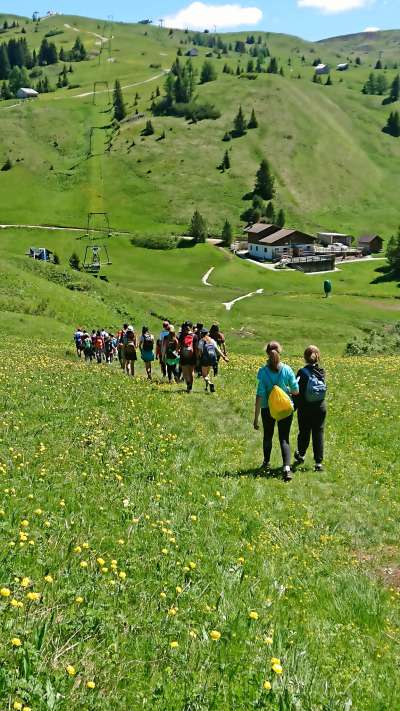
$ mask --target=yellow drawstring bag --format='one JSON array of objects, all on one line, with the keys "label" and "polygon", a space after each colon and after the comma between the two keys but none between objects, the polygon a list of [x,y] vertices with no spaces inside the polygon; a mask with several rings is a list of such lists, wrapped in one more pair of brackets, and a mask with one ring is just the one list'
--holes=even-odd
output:
[{"label": "yellow drawstring bag", "polygon": [[294,410],[293,404],[290,398],[283,389],[276,385],[274,385],[268,399],[268,405],[271,417],[277,421],[280,421],[290,416]]}]

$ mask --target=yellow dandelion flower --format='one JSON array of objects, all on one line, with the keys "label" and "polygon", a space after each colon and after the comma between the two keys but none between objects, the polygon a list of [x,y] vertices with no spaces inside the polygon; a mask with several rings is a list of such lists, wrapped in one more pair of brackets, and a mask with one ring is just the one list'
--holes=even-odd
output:
[{"label": "yellow dandelion flower", "polygon": [[80,604],[84,602],[84,598],[82,596],[78,596],[75,598],[75,602],[78,604]]},{"label": "yellow dandelion flower", "polygon": [[124,545],[125,543],[124,539],[120,538],[121,539],[118,539],[117,543],[120,545]]},{"label": "yellow dandelion flower", "polygon": [[264,680],[263,686],[264,690],[269,691],[270,691],[272,687],[271,683],[267,680],[265,682]]},{"label": "yellow dandelion flower", "polygon": [[272,657],[271,660],[271,665],[276,664],[280,664],[281,662],[282,661],[278,658]]},{"label": "yellow dandelion flower", "polygon": [[268,645],[272,645],[273,643],[273,638],[271,637],[267,637],[264,639],[264,643]]},{"label": "yellow dandelion flower", "polygon": [[170,647],[171,649],[175,649],[179,647],[179,645],[178,641],[171,641],[170,643]]},{"label": "yellow dandelion flower", "polygon": [[46,575],[44,578],[45,582],[50,584],[54,581],[52,576],[50,575]]},{"label": "yellow dandelion flower", "polygon": [[66,672],[67,672],[69,676],[75,676],[76,674],[76,670],[74,666],[69,664],[66,668]]},{"label": "yellow dandelion flower", "polygon": [[12,646],[17,647],[23,646],[22,645],[22,641],[17,637],[13,637],[11,640],[11,642]]},{"label": "yellow dandelion flower", "polygon": [[21,521],[20,525],[23,527],[28,527],[29,525],[29,521],[25,519]]},{"label": "yellow dandelion flower", "polygon": [[88,682],[87,680],[86,687],[89,689],[94,689],[96,686],[95,682],[91,680],[89,680]]},{"label": "yellow dandelion flower", "polygon": [[259,615],[258,612],[254,611],[250,611],[248,617],[252,620],[257,620],[259,619]]},{"label": "yellow dandelion flower", "polygon": [[85,542],[83,543],[82,544],[82,548],[87,549],[89,549],[89,543]]},{"label": "yellow dandelion flower", "polygon": [[209,634],[210,638],[214,641],[219,641],[221,637],[221,633],[217,630],[212,630]]},{"label": "yellow dandelion flower", "polygon": [[27,706],[23,706],[22,711],[31,711],[31,707]]},{"label": "yellow dandelion flower", "polygon": [[88,564],[86,561],[82,560],[81,562],[80,560],[80,567],[83,568],[87,568]]},{"label": "yellow dandelion flower", "polygon": [[281,665],[282,664],[276,663],[275,662],[272,666],[272,670],[277,674],[279,675],[283,673],[283,669]]},{"label": "yellow dandelion flower", "polygon": [[81,553],[82,549],[81,546],[77,545],[76,547],[75,545],[74,552],[79,553]]},{"label": "yellow dandelion flower", "polygon": [[22,711],[23,705],[20,701],[14,701],[13,705],[13,709],[16,711]]},{"label": "yellow dandelion flower", "polygon": [[190,560],[189,565],[190,569],[192,570],[196,569],[197,565],[195,562],[191,561]]},{"label": "yellow dandelion flower", "polygon": [[20,583],[21,586],[25,588],[30,586],[31,581],[29,577],[23,577]]},{"label": "yellow dandelion flower", "polygon": [[163,591],[161,592],[160,593],[160,597],[163,599],[165,599],[167,596],[165,592]]},{"label": "yellow dandelion flower", "polygon": [[173,607],[171,607],[168,611],[168,615],[174,617],[172,616],[176,616],[177,612],[177,608]]},{"label": "yellow dandelion flower", "polygon": [[11,591],[7,588],[4,587],[0,589],[0,596],[5,597],[9,597],[11,593]]},{"label": "yellow dandelion flower", "polygon": [[182,587],[178,586],[176,586],[176,593],[178,594],[182,593]]},{"label": "yellow dandelion flower", "polygon": [[36,601],[40,600],[41,594],[33,591],[29,591],[26,596],[28,600],[32,601]]},{"label": "yellow dandelion flower", "polygon": [[197,517],[196,515],[192,515],[191,514],[190,519],[192,522],[196,522],[197,521]]},{"label": "yellow dandelion flower", "polygon": [[105,560],[103,558],[99,557],[95,560],[97,560],[97,562],[101,567],[105,565]]},{"label": "yellow dandelion flower", "polygon": [[119,572],[119,577],[121,580],[125,580],[126,578],[126,572],[122,571]]},{"label": "yellow dandelion flower", "polygon": [[197,634],[196,630],[190,630],[189,635],[192,639],[196,639],[198,635]]}]

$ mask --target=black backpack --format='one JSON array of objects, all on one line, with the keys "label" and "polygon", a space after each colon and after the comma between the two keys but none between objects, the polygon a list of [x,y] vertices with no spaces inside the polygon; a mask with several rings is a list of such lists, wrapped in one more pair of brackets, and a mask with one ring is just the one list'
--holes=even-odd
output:
[{"label": "black backpack", "polygon": [[149,352],[153,350],[154,341],[152,337],[149,333],[147,333],[143,335],[143,341],[142,345],[143,351]]}]

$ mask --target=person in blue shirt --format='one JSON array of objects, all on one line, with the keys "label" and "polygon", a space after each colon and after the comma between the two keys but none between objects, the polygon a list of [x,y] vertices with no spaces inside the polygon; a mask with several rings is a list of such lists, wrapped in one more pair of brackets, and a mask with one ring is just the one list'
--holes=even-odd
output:
[{"label": "person in blue shirt", "polygon": [[[254,426],[255,431],[259,429],[259,418],[261,414],[264,433],[263,442],[264,459],[262,469],[270,471],[270,460],[275,423],[269,411],[268,404],[268,398],[274,386],[278,385],[290,397],[297,396],[299,392],[299,387],[293,370],[287,365],[281,362],[282,347],[277,341],[271,341],[266,348],[268,359],[266,365],[260,369],[257,376],[258,382],[255,405]],[[284,481],[290,481],[292,477],[290,464],[291,456],[289,441],[290,431],[293,418],[293,414],[278,422],[278,431],[283,463]]]}]

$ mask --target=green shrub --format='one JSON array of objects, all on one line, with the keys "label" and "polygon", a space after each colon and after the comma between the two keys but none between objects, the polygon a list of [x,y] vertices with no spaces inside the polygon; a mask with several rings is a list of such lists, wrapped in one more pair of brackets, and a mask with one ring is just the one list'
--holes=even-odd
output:
[{"label": "green shrub", "polygon": [[135,235],[131,240],[131,244],[136,247],[140,247],[148,249],[159,250],[169,250],[174,249],[178,246],[179,238],[173,235]]},{"label": "green shrub", "polygon": [[385,355],[392,355],[400,353],[400,322],[393,325],[385,327],[379,330],[370,330],[364,337],[356,339],[347,343],[344,354],[348,356],[362,356]]}]

